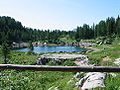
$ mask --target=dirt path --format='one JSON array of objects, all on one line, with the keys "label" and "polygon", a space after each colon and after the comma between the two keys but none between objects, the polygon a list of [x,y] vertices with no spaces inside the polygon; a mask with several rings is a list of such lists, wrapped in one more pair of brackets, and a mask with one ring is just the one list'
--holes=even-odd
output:
[{"label": "dirt path", "polygon": [[91,47],[90,47],[86,47],[86,49],[94,50],[92,51],[94,52],[100,51],[100,49]]}]

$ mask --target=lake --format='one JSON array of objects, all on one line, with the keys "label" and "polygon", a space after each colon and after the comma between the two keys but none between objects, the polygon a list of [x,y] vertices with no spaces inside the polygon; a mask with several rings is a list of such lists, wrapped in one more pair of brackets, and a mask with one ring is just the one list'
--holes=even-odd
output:
[{"label": "lake", "polygon": [[[71,46],[41,46],[39,47],[34,47],[34,48],[33,52],[38,53],[43,53],[56,52],[77,52],[88,51],[86,49],[82,49],[77,47]],[[21,48],[23,49],[18,49],[14,51],[23,52],[27,52],[30,50],[27,48]]]}]

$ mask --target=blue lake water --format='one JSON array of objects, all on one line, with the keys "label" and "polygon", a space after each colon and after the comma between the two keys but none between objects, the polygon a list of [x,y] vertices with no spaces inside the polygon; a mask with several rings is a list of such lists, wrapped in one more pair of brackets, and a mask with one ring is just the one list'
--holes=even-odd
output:
[{"label": "blue lake water", "polygon": [[[43,53],[56,52],[75,52],[88,51],[86,49],[82,49],[77,47],[71,46],[42,46],[40,47],[34,47],[34,48],[33,52],[38,53]],[[23,48],[21,49],[14,50],[20,52],[26,52],[30,50],[27,48]]]}]

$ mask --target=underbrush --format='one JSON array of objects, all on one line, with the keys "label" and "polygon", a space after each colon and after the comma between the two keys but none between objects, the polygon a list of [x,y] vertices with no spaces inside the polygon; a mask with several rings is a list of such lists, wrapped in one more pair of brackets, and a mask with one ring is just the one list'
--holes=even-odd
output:
[{"label": "underbrush", "polygon": [[[106,66],[119,67],[113,63],[115,60],[115,59],[120,58],[120,45],[103,45],[99,46],[99,45],[94,48],[97,48],[101,50],[99,51],[86,54],[88,55],[90,60],[89,61],[90,64],[94,64],[100,66]],[[107,87],[103,88],[96,88],[91,90],[120,90],[120,82],[119,84],[120,78],[120,74],[118,73],[107,73],[105,83],[105,85]],[[101,63],[105,57],[108,57],[112,60],[110,61],[105,61],[102,63]]]},{"label": "underbrush", "polygon": [[[61,72],[53,71],[55,72],[51,71],[24,71],[8,70],[0,70],[0,90],[4,89],[5,90],[47,90],[51,87],[58,87],[63,90],[69,86],[70,85],[66,83],[72,78],[75,73],[73,72]],[[39,56],[33,54],[29,55],[21,52],[11,52],[11,57],[10,57],[8,62],[11,64],[15,64],[30,65],[35,65],[37,61],[38,57],[40,57],[40,55],[37,55]],[[74,62],[66,61],[60,64],[58,65],[70,66],[75,65]],[[50,62],[46,64],[49,65],[56,65],[58,64],[54,64]],[[69,88],[73,88],[74,86],[75,85],[71,85]],[[2,62],[3,64],[2,60],[2,57],[0,57],[1,64]]]},{"label": "underbrush", "polygon": [[69,79],[73,76],[74,73],[68,72],[49,72],[43,71],[45,72],[39,71],[20,71],[10,70],[6,70],[4,71],[0,71],[0,89],[9,90],[46,90],[51,87],[54,86],[60,86],[61,82],[65,85]]},{"label": "underbrush", "polygon": [[[77,72],[60,72],[54,71],[56,72],[48,71],[25,71],[7,70],[0,70],[0,90],[4,89],[5,90],[42,90],[47,90],[50,88],[54,88],[50,90],[54,90],[55,87],[57,87],[61,90],[76,90],[79,88],[76,88],[75,83],[76,82],[68,83],[68,82],[73,76]],[[92,64],[100,66],[100,65],[105,66],[118,66],[112,63],[116,60],[114,59],[120,58],[120,46],[118,45],[103,45],[99,46],[94,47],[100,49],[100,51],[88,53],[85,54],[88,55],[89,59],[89,63]],[[32,65],[36,65],[37,60],[40,55],[31,54],[27,54],[20,52],[11,52],[11,54],[8,62],[11,64],[15,64]],[[105,88],[96,88],[92,90],[120,90],[120,85],[119,80],[120,82],[120,77],[119,73],[115,73],[111,74],[112,73],[107,73],[107,74],[105,82]],[[50,62],[45,65],[52,65],[59,66],[57,65],[70,66],[75,66],[74,62],[72,61],[67,61],[57,64]],[[112,61],[105,61],[102,63],[100,63],[104,60],[102,59],[108,56],[111,60]],[[1,54],[0,57],[0,63],[3,63]]]},{"label": "underbrush", "polygon": [[[89,57],[91,59],[89,61],[90,64],[97,64],[97,65],[101,65],[100,63],[103,60],[104,57],[108,56],[112,60],[112,62],[115,61],[115,59],[120,58],[120,45],[108,45],[106,46],[106,45],[102,45],[102,46],[96,46],[95,48],[99,48],[101,50],[96,52],[89,53],[87,54]],[[114,64],[110,65],[109,66],[114,66]],[[106,62],[107,63],[107,62]],[[109,63],[109,62],[108,62]],[[107,66],[108,66],[108,65]]]}]

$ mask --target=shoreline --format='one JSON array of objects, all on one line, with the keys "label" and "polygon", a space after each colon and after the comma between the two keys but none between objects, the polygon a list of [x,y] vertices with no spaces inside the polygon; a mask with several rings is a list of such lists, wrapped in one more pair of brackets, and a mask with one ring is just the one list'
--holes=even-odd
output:
[{"label": "shoreline", "polygon": [[87,47],[85,48],[92,51],[90,52],[96,52],[101,50],[96,48],[91,47]]}]

